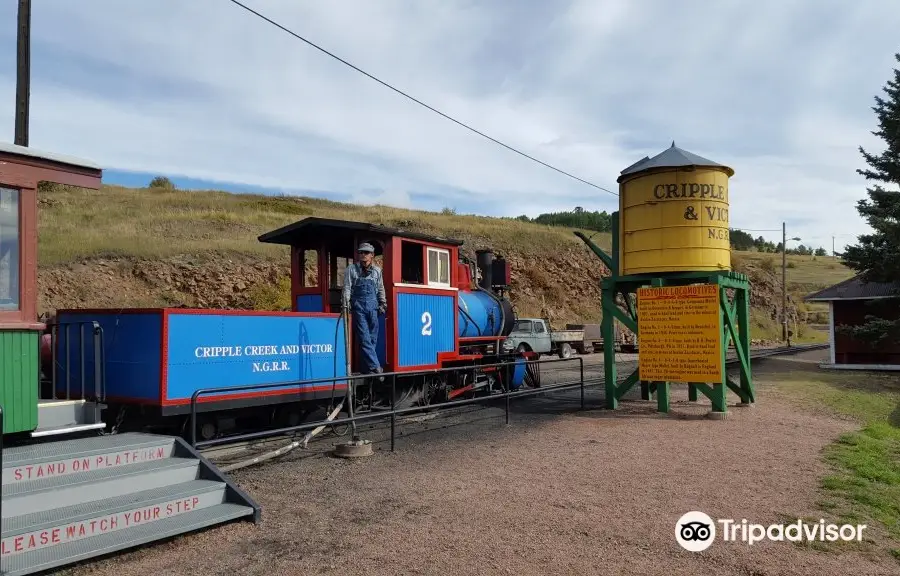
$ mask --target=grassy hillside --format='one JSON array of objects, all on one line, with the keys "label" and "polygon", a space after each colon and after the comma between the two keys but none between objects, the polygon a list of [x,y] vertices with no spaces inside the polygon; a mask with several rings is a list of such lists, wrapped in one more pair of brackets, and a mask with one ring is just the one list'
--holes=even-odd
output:
[{"label": "grassy hillside", "polygon": [[[510,294],[520,316],[546,313],[554,324],[598,320],[602,264],[569,229],[506,219],[397,209],[381,206],[367,207],[308,198],[246,195],[214,191],[184,191],[161,189],[133,189],[107,186],[98,191],[53,186],[39,192],[39,245],[41,309],[45,311],[72,306],[108,306],[187,305],[227,307],[267,307],[287,305],[288,248],[262,244],[255,239],[260,234],[311,215],[362,221],[464,240],[463,250],[473,257],[476,249],[490,247],[509,259],[514,284]],[[739,253],[734,258],[737,269],[750,273],[755,279],[754,338],[768,338],[780,332],[771,310],[780,300],[780,258],[775,254]],[[789,288],[796,296],[850,277],[850,271],[828,258],[789,256]],[[609,234],[587,232],[604,249],[610,246]]]}]

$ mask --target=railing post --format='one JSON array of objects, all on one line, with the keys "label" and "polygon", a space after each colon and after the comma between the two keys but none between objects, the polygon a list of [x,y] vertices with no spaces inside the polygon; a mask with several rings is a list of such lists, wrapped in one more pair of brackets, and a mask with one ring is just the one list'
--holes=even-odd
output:
[{"label": "railing post", "polygon": [[58,370],[57,366],[58,362],[57,348],[59,333],[57,322],[50,325],[51,331],[51,360],[52,364],[51,369],[51,385],[52,399],[57,399]]},{"label": "railing post", "polygon": [[580,365],[580,382],[581,404],[581,411],[585,410],[585,398],[584,375],[584,361],[583,357],[578,357]]},{"label": "railing post", "polygon": [[396,397],[396,374],[393,374],[391,381],[391,452],[395,451],[395,434],[396,412],[396,407],[395,403]]},{"label": "railing post", "polygon": [[[94,322],[93,328],[94,344],[94,402],[101,402],[104,400],[103,395],[103,334],[98,323]],[[80,362],[84,363],[84,357]]]},{"label": "railing post", "polygon": [[191,401],[190,423],[191,429],[191,444],[193,448],[196,448],[197,441],[196,434],[196,404],[198,395],[196,391],[192,396]]},{"label": "railing post", "polygon": [[80,378],[80,386],[81,390],[80,397],[81,400],[86,400],[85,389],[86,374],[85,357],[85,344],[84,323],[79,323],[78,327],[79,335],[79,361],[81,377]]},{"label": "railing post", "polygon": [[66,383],[66,393],[65,400],[71,400],[70,392],[71,382],[71,374],[70,357],[71,353],[70,334],[70,325],[66,323],[65,328],[65,344],[66,342],[65,357]]},{"label": "railing post", "polygon": [[510,407],[511,379],[512,377],[511,364],[507,364],[505,368],[506,374],[504,381],[505,409],[506,413],[505,415],[506,421],[506,425],[509,425]]}]

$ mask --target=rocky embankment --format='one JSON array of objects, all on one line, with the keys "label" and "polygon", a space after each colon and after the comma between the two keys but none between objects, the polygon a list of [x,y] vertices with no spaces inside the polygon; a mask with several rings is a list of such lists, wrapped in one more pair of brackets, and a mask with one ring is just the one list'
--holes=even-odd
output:
[{"label": "rocky embankment", "polygon": [[[196,256],[186,255],[160,260],[117,258],[95,259],[39,269],[40,312],[50,313],[63,308],[99,307],[103,308],[173,306],[250,309],[257,308],[276,309],[289,306],[289,265],[285,262],[244,255],[207,254]],[[540,315],[548,317],[556,327],[569,322],[588,322],[598,320],[600,311],[600,278],[608,273],[600,261],[585,249],[569,247],[551,256],[511,253],[503,254],[510,264],[512,284],[509,296],[520,316]],[[738,270],[749,275],[752,281],[751,304],[757,314],[775,318],[780,304],[780,284],[775,273],[758,268],[743,266]]]}]

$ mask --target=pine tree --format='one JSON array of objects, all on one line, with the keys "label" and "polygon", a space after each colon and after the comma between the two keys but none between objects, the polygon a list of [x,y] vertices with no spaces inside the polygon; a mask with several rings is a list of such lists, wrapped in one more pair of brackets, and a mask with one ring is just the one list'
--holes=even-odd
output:
[{"label": "pine tree", "polygon": [[[876,94],[873,110],[877,116],[879,129],[872,133],[885,141],[886,147],[882,153],[875,155],[860,147],[859,151],[870,168],[856,171],[870,181],[876,182],[866,190],[869,197],[856,203],[859,214],[866,219],[873,232],[858,237],[858,244],[847,247],[843,254],[844,263],[859,273],[865,282],[900,282],[900,190],[900,132],[900,69],[894,69],[894,80],[889,80],[884,87],[886,98]],[[887,320],[867,315],[865,325],[852,330],[857,335],[873,342],[900,334],[900,321]],[[900,63],[900,52],[894,56]]]}]

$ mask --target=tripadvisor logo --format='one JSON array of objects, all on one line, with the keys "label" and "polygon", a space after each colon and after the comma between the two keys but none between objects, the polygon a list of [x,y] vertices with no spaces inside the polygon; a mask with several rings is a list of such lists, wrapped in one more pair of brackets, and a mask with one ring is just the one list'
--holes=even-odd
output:
[{"label": "tripadvisor logo", "polygon": [[855,525],[849,524],[839,525],[826,523],[824,519],[816,523],[808,523],[801,520],[788,524],[774,524],[766,526],[752,523],[743,518],[740,522],[730,519],[720,519],[716,522],[708,515],[699,511],[692,511],[683,515],[676,523],[675,537],[680,546],[688,551],[699,552],[708,549],[716,538],[718,522],[722,541],[744,542],[749,546],[764,540],[801,542],[808,541],[834,542],[840,540],[845,542],[862,540],[863,532],[867,525]]}]

